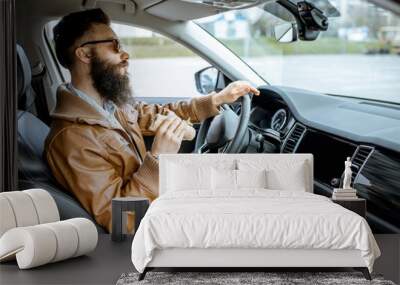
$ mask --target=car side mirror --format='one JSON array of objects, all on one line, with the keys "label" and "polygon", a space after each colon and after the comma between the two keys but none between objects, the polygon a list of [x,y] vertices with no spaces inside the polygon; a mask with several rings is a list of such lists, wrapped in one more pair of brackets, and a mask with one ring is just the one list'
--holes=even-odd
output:
[{"label": "car side mirror", "polygon": [[204,68],[195,73],[195,79],[196,87],[199,93],[206,95],[213,91],[218,92],[225,88],[228,84],[233,81],[223,73],[214,67],[210,66],[205,68]]},{"label": "car side mirror", "polygon": [[276,25],[274,28],[274,34],[276,41],[283,43],[288,43],[292,42],[297,41],[298,37],[297,36],[297,28],[295,23],[282,23],[284,24]]},{"label": "car side mirror", "polygon": [[203,69],[202,69],[195,73],[195,79],[196,87],[199,93],[203,94],[207,94],[211,92],[216,90],[219,74],[219,70],[214,67],[210,66]]}]

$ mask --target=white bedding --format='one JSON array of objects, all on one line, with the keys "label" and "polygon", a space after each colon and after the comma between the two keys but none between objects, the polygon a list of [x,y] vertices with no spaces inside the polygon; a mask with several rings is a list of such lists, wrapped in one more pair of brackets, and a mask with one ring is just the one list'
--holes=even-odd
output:
[{"label": "white bedding", "polygon": [[134,238],[132,246],[132,261],[136,269],[141,273],[152,258],[155,249],[176,248],[270,248],[279,249],[283,248],[298,249],[358,249],[371,273],[374,261],[380,255],[380,251],[365,219],[322,196],[304,192],[248,189],[249,190],[219,192],[219,198],[215,193],[208,195],[202,191],[201,197],[197,191],[174,192],[164,194],[153,202],[141,223]]}]

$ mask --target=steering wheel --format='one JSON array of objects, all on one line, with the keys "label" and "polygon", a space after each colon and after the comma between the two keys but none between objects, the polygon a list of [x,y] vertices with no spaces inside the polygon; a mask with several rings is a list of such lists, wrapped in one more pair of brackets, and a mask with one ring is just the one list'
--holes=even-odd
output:
[{"label": "steering wheel", "polygon": [[222,111],[217,116],[209,118],[202,122],[196,139],[195,150],[196,153],[204,153],[213,149],[217,149],[219,153],[239,153],[245,144],[245,139],[248,135],[247,130],[250,116],[251,106],[251,101],[250,94],[240,97],[241,111],[239,117],[226,103],[222,107]]}]

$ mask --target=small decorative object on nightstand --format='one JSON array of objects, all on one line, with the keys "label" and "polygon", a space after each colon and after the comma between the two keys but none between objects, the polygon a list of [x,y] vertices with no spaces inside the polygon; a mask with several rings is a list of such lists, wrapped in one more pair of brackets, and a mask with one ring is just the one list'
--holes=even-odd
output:
[{"label": "small decorative object on nightstand", "polygon": [[366,200],[361,198],[357,198],[353,199],[343,199],[345,200],[337,199],[332,199],[333,202],[338,204],[345,208],[350,210],[358,214],[364,218],[366,218]]},{"label": "small decorative object on nightstand", "polygon": [[357,193],[355,188],[354,190],[351,186],[352,172],[351,168],[352,164],[350,157],[347,157],[347,159],[345,162],[345,166],[343,184],[343,188],[334,188],[334,191],[332,195],[332,199],[335,200],[350,200],[357,199]]},{"label": "small decorative object on nightstand", "polygon": [[129,233],[127,229],[127,217],[129,212],[135,212],[135,229],[137,229],[149,206],[149,201],[147,198],[139,197],[121,197],[112,199],[112,228],[111,239],[114,241],[123,241]]},{"label": "small decorative object on nightstand", "polygon": [[351,186],[352,172],[351,168],[352,164],[350,156],[349,158],[348,156],[345,162],[345,167],[343,183],[343,189],[352,189]]}]

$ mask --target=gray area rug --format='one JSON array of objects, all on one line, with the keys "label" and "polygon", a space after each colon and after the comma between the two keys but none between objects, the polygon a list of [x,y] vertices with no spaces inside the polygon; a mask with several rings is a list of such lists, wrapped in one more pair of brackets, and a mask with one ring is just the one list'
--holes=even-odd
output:
[{"label": "gray area rug", "polygon": [[353,284],[357,285],[359,284],[396,285],[392,281],[384,280],[382,276],[378,275],[372,275],[373,281],[366,280],[361,273],[357,272],[148,272],[144,280],[138,281],[139,273],[134,273],[122,274],[116,285],[129,285],[138,284],[142,285],[149,284],[155,284],[159,285],[168,284],[174,285],[199,284],[211,284],[215,285],[220,284],[224,285],[267,284],[267,285],[312,284],[342,285]]}]

